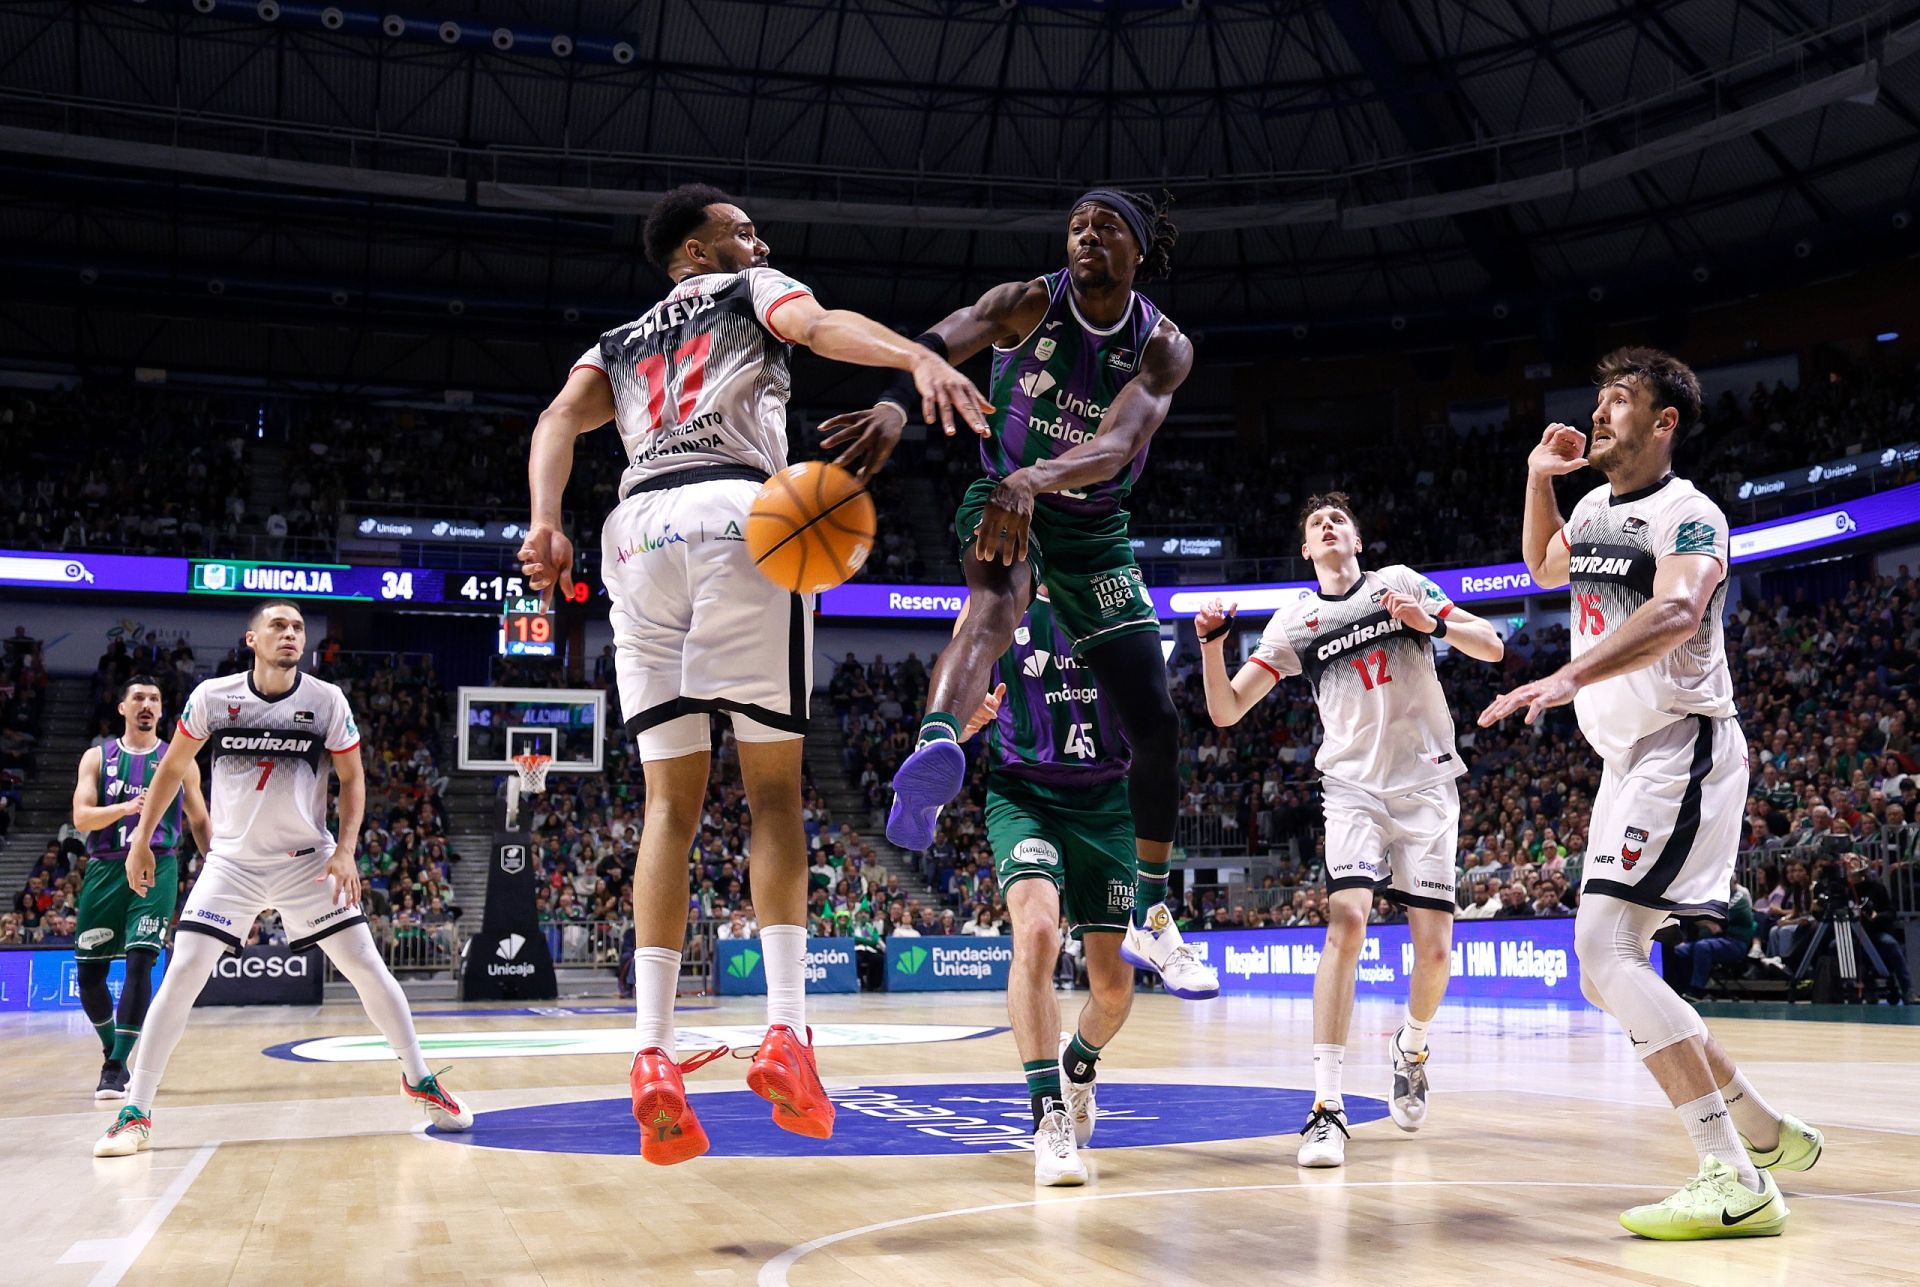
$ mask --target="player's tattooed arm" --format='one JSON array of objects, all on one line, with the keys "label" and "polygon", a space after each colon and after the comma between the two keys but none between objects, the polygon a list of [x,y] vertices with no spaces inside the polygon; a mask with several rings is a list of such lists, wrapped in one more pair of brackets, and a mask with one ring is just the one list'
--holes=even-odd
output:
[{"label": "player's tattooed arm", "polygon": [[1173,395],[1189,373],[1192,365],[1192,344],[1169,320],[1161,319],[1142,356],[1140,374],[1120,391],[1102,418],[1098,432],[1091,440],[1011,473],[990,494],[976,533],[975,556],[983,562],[1003,561],[1013,566],[1026,561],[1034,498],[1038,494],[1083,488],[1112,478],[1145,447],[1165,419]]},{"label": "player's tattooed arm", "polygon": [[91,747],[84,753],[79,765],[78,778],[72,802],[72,821],[76,830],[89,833],[107,828],[123,819],[137,814],[141,808],[141,797],[136,795],[115,804],[101,805],[98,800],[98,782],[103,751],[98,747]]},{"label": "player's tattooed arm", "polygon": [[561,500],[571,471],[577,437],[613,420],[615,411],[610,382],[603,370],[581,365],[572,371],[564,387],[539,417],[530,443],[529,472],[531,515],[528,532],[516,557],[532,588],[551,606],[553,588],[557,582],[564,597],[570,593],[574,548],[562,529]]},{"label": "player's tattooed arm", "polygon": [[1215,598],[1195,616],[1194,627],[1201,641],[1202,669],[1208,715],[1216,727],[1227,727],[1237,723],[1274,688],[1277,681],[1271,671],[1251,661],[1244,664],[1238,674],[1230,678],[1226,672],[1225,645],[1230,633],[1222,630],[1233,618],[1237,606]]},{"label": "player's tattooed arm", "polygon": [[1586,435],[1570,426],[1557,423],[1547,427],[1540,442],[1530,451],[1523,517],[1522,554],[1536,588],[1556,589],[1569,583],[1569,550],[1554,490],[1553,479],[1585,467]]}]

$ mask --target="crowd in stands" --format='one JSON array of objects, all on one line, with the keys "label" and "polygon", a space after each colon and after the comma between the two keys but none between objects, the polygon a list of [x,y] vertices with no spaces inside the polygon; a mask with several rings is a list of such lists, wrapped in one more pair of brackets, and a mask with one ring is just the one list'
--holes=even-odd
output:
[{"label": "crowd in stands", "polygon": [[47,684],[43,644],[22,626],[15,626],[12,636],[0,641],[0,848],[10,841],[14,816],[20,806],[24,784],[37,767]]},{"label": "crowd in stands", "polygon": [[[77,389],[0,392],[0,431],[22,447],[0,484],[0,546],[192,554],[252,537],[293,554],[327,554],[344,513],[416,513],[424,506],[452,506],[473,517],[519,518],[524,516],[524,453],[532,419],[523,413],[90,384]],[[1162,433],[1130,503],[1135,531],[1230,527],[1240,558],[1290,560],[1297,498],[1334,485],[1356,497],[1375,562],[1406,559],[1431,567],[1509,557],[1517,547],[1518,505],[1477,506],[1476,495],[1518,496],[1538,424],[1511,421],[1467,430],[1424,429],[1407,442],[1380,425],[1373,450],[1356,451],[1349,434],[1287,435],[1255,453],[1230,439]],[[1680,467],[1739,517],[1742,479],[1915,439],[1920,369],[1889,359],[1872,361],[1716,399],[1679,449]],[[867,579],[957,581],[958,565],[948,549],[920,550],[908,506],[925,494],[905,480],[932,480],[942,528],[981,467],[972,442],[906,444],[871,485],[880,517],[878,543],[861,576]],[[582,439],[565,499],[577,550],[598,550],[598,524],[614,505],[624,460],[610,433]],[[283,453],[283,493],[259,513],[251,474],[263,448]],[[808,426],[820,416],[796,411],[791,435],[795,460],[819,454]]]}]

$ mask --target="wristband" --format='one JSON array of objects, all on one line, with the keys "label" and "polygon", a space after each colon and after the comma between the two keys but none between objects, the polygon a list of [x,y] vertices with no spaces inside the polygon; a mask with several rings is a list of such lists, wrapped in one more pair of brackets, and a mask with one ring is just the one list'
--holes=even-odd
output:
[{"label": "wristband", "polygon": [[[882,403],[892,403],[901,409],[910,423],[917,419],[911,408],[919,405],[920,399],[910,371],[896,371],[893,379],[888,385],[878,401]],[[943,338],[935,332],[930,331],[915,337],[914,342],[936,354],[944,360],[948,355],[949,350]]]},{"label": "wristband", "polygon": [[1441,617],[1435,617],[1435,624],[1434,629],[1430,632],[1432,638],[1437,639],[1444,638],[1448,632],[1448,628],[1446,620]]},{"label": "wristband", "polygon": [[1202,644],[1210,644],[1224,637],[1231,629],[1236,615],[1235,611],[1230,611],[1221,625],[1199,637]]}]

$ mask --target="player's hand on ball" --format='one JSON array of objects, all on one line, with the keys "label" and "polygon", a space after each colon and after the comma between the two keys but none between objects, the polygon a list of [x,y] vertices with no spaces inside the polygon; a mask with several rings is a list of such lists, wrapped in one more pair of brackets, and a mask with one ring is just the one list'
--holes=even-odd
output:
[{"label": "player's hand on ball", "polygon": [[328,860],[321,874],[314,883],[329,883],[333,901],[336,906],[353,906],[359,904],[361,893],[361,882],[353,855],[343,848],[336,850]]},{"label": "player's hand on ball", "polygon": [[885,402],[864,411],[844,413],[830,418],[821,424],[822,447],[829,450],[846,444],[846,449],[831,462],[851,472],[862,481],[869,479],[885,465],[898,444],[907,418],[904,410],[894,403]]},{"label": "player's hand on ball", "polygon": [[1565,424],[1555,423],[1546,429],[1540,442],[1529,454],[1528,466],[1531,473],[1547,476],[1557,476],[1571,473],[1588,465],[1585,453],[1587,439],[1585,434]]},{"label": "player's hand on ball", "polygon": [[982,562],[1003,562],[1010,567],[1027,561],[1030,529],[1035,495],[1025,470],[1017,470],[999,483],[990,495],[975,533],[975,556]]},{"label": "player's hand on ball", "polygon": [[1203,637],[1213,632],[1234,618],[1237,608],[1237,602],[1227,602],[1217,597],[1208,602],[1195,616],[1194,623],[1196,633]]},{"label": "player's hand on ball", "polygon": [[1399,591],[1388,591],[1381,601],[1381,606],[1395,619],[1404,625],[1424,633],[1431,633],[1436,625],[1435,620],[1415,598]]},{"label": "player's hand on ball", "polygon": [[1000,683],[983,701],[966,723],[961,733],[960,742],[966,742],[988,724],[995,720],[1006,693],[1006,684]]},{"label": "player's hand on ball", "polygon": [[948,437],[957,431],[956,417],[965,423],[980,437],[991,437],[991,432],[984,417],[996,409],[969,379],[931,351],[925,351],[912,370],[914,383],[923,400],[923,419],[928,423],[938,423]]},{"label": "player's hand on ball", "polygon": [[149,841],[134,837],[130,843],[128,855],[125,864],[125,875],[128,885],[136,895],[143,896],[153,887],[155,876],[155,858]]},{"label": "player's hand on ball", "polygon": [[552,590],[557,582],[562,597],[570,596],[572,587],[571,570],[574,558],[574,549],[570,540],[558,529],[548,524],[535,524],[529,531],[516,556],[522,571],[532,588],[541,594],[544,608],[551,608],[553,600]]},{"label": "player's hand on ball", "polygon": [[1543,679],[1526,684],[1498,697],[1482,712],[1477,721],[1480,727],[1488,727],[1523,707],[1527,710],[1524,722],[1529,725],[1536,723],[1545,710],[1570,703],[1581,685],[1562,669]]}]

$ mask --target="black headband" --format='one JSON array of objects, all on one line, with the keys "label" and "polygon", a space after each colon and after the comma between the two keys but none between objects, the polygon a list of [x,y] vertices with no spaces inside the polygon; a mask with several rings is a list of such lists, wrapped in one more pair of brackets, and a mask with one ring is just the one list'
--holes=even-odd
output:
[{"label": "black headband", "polygon": [[1095,203],[1111,209],[1121,217],[1134,237],[1143,256],[1151,248],[1150,222],[1148,217],[1128,195],[1116,190],[1097,188],[1088,191],[1076,200],[1072,208],[1076,210],[1086,204]]}]

